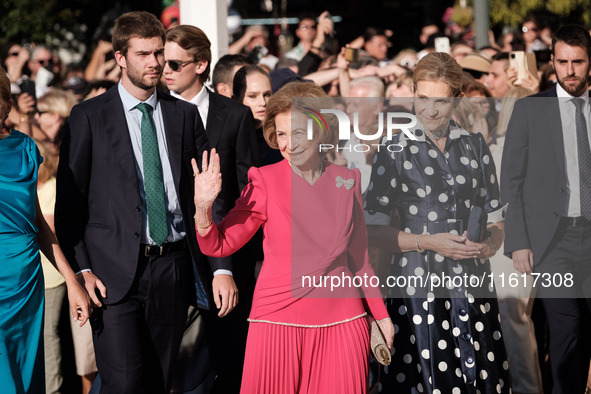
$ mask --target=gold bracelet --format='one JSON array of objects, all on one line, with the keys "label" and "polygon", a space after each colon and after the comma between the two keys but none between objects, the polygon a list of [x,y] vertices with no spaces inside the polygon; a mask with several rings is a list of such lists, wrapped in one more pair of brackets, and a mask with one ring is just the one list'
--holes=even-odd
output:
[{"label": "gold bracelet", "polygon": [[206,229],[210,227],[212,225],[213,221],[211,218],[207,224],[203,226],[204,225],[198,225],[197,223],[197,219],[198,218],[194,217],[196,225],[196,228],[201,229]]},{"label": "gold bracelet", "polygon": [[418,241],[419,235],[416,235],[415,237],[415,241],[416,251],[420,253],[422,253],[426,250],[420,248],[419,243],[419,239]]}]

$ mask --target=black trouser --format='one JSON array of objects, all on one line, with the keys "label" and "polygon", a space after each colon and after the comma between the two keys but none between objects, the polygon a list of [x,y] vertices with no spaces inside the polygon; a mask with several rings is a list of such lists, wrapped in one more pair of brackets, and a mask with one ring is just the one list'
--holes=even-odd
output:
[{"label": "black trouser", "polygon": [[91,317],[97,366],[102,383],[100,393],[167,393],[170,388],[174,364],[176,360],[187,316],[188,301],[187,284],[193,282],[190,257],[187,248],[161,256],[139,257],[138,268],[134,282],[127,296],[120,302],[95,310]]},{"label": "black trouser", "polygon": [[239,290],[239,301],[235,309],[229,314],[222,318],[217,317],[218,311],[214,303],[204,314],[207,342],[213,367],[217,376],[210,394],[238,394],[240,390],[248,329],[248,318],[250,311],[255,283],[254,274],[254,262],[249,260],[240,253],[233,255],[234,265],[234,279]]},{"label": "black trouser", "polygon": [[[542,299],[549,329],[550,342],[549,347],[550,362],[554,387],[552,393],[557,394],[576,394],[585,392],[591,353],[588,338],[589,327],[582,327],[582,317],[586,313],[585,308],[591,309],[591,224],[585,222],[574,226],[565,219],[561,223],[548,253],[535,267],[535,271],[542,274],[537,283],[538,294]],[[547,288],[543,287],[544,274],[550,274],[545,278],[552,278],[557,281],[564,280],[568,273],[572,274],[574,286],[570,288],[564,285],[558,288]]]}]

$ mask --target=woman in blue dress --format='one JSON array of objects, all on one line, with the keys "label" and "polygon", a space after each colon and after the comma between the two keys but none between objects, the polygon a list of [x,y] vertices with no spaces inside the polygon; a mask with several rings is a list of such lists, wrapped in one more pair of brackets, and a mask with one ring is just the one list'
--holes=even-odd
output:
[{"label": "woman in blue dress", "polygon": [[[503,239],[503,216],[494,164],[489,150],[481,134],[468,133],[451,118],[462,87],[462,69],[450,55],[438,52],[428,54],[420,60],[413,76],[413,103],[417,124],[409,129],[414,139],[403,133],[395,134],[391,141],[383,141],[388,149],[381,149],[375,157],[366,202],[366,222],[371,225],[367,232],[374,245],[394,253],[389,274],[397,279],[397,287],[390,285],[387,307],[395,326],[395,335],[391,365],[382,368],[381,380],[378,388],[381,393],[477,394],[511,393],[511,384],[500,324],[500,319],[488,258],[493,255]],[[466,232],[472,211],[477,212],[479,207],[486,215],[486,230],[479,243],[476,236],[470,241]]]},{"label": "woman in blue dress", "polygon": [[0,69],[0,256],[0,392],[5,393],[45,393],[43,342],[44,285],[40,259],[40,249],[58,269],[66,280],[72,316],[82,325],[88,320],[90,309],[90,298],[76,280],[76,276],[68,264],[52,232],[43,218],[37,198],[37,171],[42,159],[33,139],[4,125],[12,106],[10,82],[5,72]]}]

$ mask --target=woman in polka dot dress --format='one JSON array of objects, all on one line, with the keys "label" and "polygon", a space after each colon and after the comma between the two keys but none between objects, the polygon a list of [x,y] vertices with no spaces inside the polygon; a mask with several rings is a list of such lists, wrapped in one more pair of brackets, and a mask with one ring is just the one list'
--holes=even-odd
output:
[{"label": "woman in polka dot dress", "polygon": [[[487,258],[494,254],[503,237],[502,219],[504,214],[500,206],[498,185],[490,152],[482,136],[467,132],[451,119],[457,97],[461,95],[462,69],[452,57],[443,53],[432,53],[421,59],[414,73],[414,106],[418,124],[410,130],[416,140],[403,133],[396,134],[391,141],[381,141],[387,145],[398,144],[397,149],[381,149],[375,157],[365,207],[370,239],[374,245],[395,253],[391,264],[390,275],[398,277],[397,287],[389,286],[388,309],[396,328],[392,365],[383,367],[378,388],[381,393],[431,393],[435,394],[484,393],[511,393],[511,387],[506,352],[503,344],[498,307]],[[472,206],[479,206],[487,215],[487,229],[480,242],[471,242],[465,235]],[[393,224],[393,217],[399,217],[399,224]]]}]

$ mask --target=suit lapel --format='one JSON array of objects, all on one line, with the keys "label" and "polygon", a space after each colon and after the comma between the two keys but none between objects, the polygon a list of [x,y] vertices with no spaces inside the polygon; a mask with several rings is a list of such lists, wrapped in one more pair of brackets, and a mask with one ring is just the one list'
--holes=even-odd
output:
[{"label": "suit lapel", "polygon": [[217,148],[225,123],[226,119],[226,115],[223,110],[224,104],[219,100],[217,98],[213,92],[209,92],[209,107],[207,119],[207,123],[206,134],[211,148]]},{"label": "suit lapel", "polygon": [[182,137],[184,130],[183,126],[184,122],[184,113],[178,110],[174,100],[168,97],[164,97],[158,93],[159,103],[161,107],[168,149],[172,174],[173,175],[175,187],[178,194],[180,190],[180,182],[182,163]]},{"label": "suit lapel", "polygon": [[554,90],[554,96],[544,98],[544,106],[546,109],[546,119],[547,121],[542,129],[550,133],[550,136],[546,136],[552,141],[555,149],[557,160],[557,165],[561,173],[566,174],[564,141],[560,111],[559,106],[559,101]]},{"label": "suit lapel", "polygon": [[104,132],[108,137],[111,143],[111,151],[116,160],[120,165],[123,171],[132,182],[137,189],[138,185],[138,181],[135,158],[124,111],[122,102],[117,89],[117,85],[104,94],[105,105],[99,109],[99,118],[103,122],[103,128]]}]

